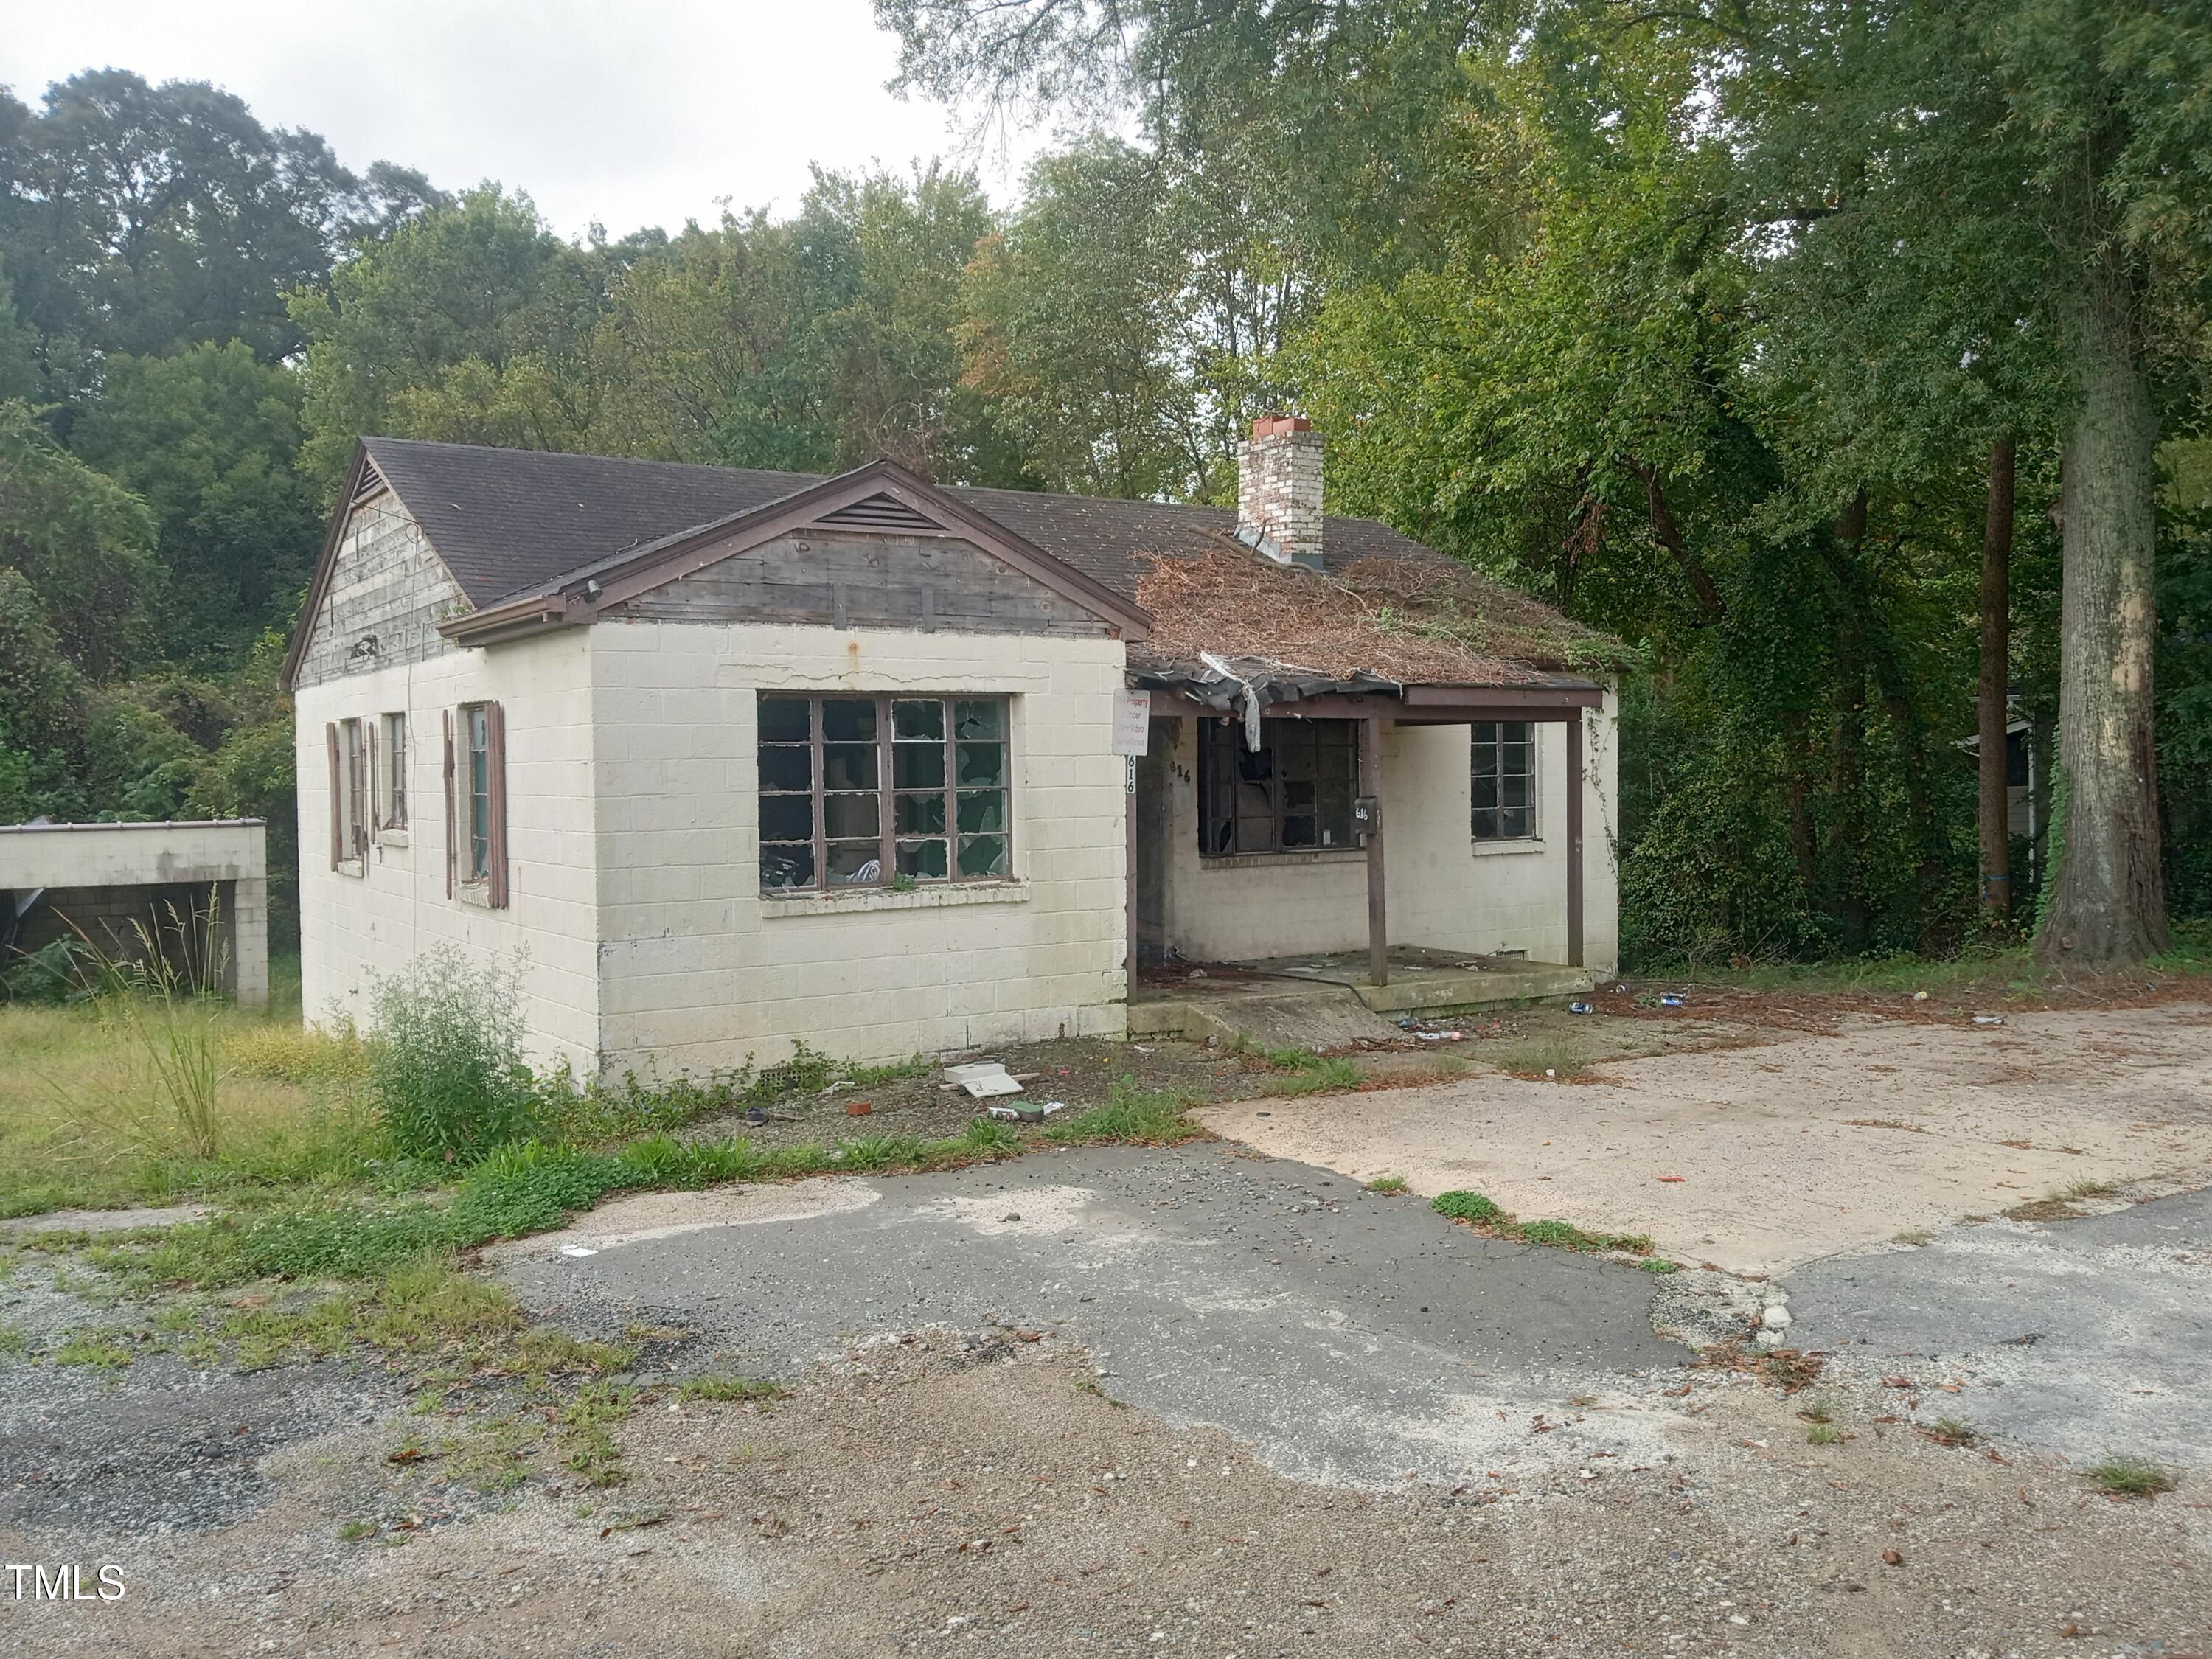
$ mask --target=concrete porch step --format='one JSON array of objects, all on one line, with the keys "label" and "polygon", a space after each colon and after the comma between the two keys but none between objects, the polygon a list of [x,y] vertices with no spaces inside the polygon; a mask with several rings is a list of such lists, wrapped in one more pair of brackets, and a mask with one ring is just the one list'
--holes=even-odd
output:
[{"label": "concrete porch step", "polygon": [[1595,975],[1587,969],[1553,964],[1530,964],[1510,971],[1472,970],[1431,971],[1416,975],[1400,975],[1395,969],[1388,985],[1356,982],[1347,988],[1370,1010],[1389,1015],[1440,1012],[1551,997],[1580,995],[1595,988]]}]

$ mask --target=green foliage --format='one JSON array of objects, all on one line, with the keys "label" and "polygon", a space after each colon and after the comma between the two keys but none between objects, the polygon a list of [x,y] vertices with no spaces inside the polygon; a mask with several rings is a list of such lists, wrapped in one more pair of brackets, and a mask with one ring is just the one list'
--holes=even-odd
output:
[{"label": "green foliage", "polygon": [[1481,1194],[1462,1190],[1452,1190],[1439,1194],[1431,1200],[1431,1209],[1450,1219],[1480,1223],[1502,1219],[1505,1212],[1493,1201]]},{"label": "green foliage", "polygon": [[1108,1140],[1164,1145],[1188,1139],[1200,1133],[1182,1113],[1188,1101],[1173,1091],[1141,1090],[1133,1075],[1116,1079],[1109,1087],[1108,1103],[1084,1111],[1060,1115],[1047,1120],[1044,1138],[1058,1143]]},{"label": "green foliage", "polygon": [[377,982],[372,998],[374,1027],[370,1048],[370,1089],[380,1121],[395,1150],[404,1157],[469,1161],[534,1133],[539,1118],[538,1093],[523,1057],[520,966],[495,960],[477,963],[456,945],[442,944],[413,958],[403,969]]},{"label": "green foliage", "polygon": [[[112,675],[139,658],[149,643],[149,602],[159,589],[154,520],[145,504],[122,486],[59,449],[23,404],[0,404],[0,572],[16,572],[37,596],[43,617],[63,655],[76,669],[96,678]],[[11,730],[20,716],[0,708]]]},{"label": "green foliage", "polygon": [[2149,1498],[2174,1490],[2179,1481],[2172,1471],[2149,1460],[2134,1455],[2112,1455],[2088,1469],[2087,1478],[2102,1491],[2123,1498]]}]

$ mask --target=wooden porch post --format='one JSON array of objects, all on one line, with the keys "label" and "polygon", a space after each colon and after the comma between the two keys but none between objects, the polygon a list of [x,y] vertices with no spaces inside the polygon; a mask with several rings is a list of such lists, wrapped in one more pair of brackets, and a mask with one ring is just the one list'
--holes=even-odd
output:
[{"label": "wooden porch post", "polygon": [[1371,803],[1366,830],[1366,858],[1370,969],[1370,981],[1378,987],[1388,983],[1388,933],[1382,817],[1381,717],[1370,716],[1360,722],[1360,771],[1364,791]]},{"label": "wooden porch post", "polygon": [[1138,850],[1137,759],[1133,757],[1125,757],[1125,785],[1126,795],[1124,890],[1125,908],[1125,1002],[1133,1001],[1139,976]]},{"label": "wooden porch post", "polygon": [[1566,787],[1565,827],[1567,864],[1566,921],[1567,933],[1567,964],[1577,968],[1583,964],[1583,720],[1580,709],[1571,711],[1565,722]]}]

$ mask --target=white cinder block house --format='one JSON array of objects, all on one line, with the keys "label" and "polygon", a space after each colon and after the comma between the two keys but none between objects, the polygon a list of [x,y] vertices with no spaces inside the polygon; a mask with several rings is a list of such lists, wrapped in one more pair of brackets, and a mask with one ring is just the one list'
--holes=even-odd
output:
[{"label": "white cinder block house", "polygon": [[[1362,948],[1394,943],[1610,968],[1615,943],[1613,694],[1570,668],[1593,638],[1375,522],[1322,516],[1320,441],[1298,420],[1256,426],[1239,511],[931,485],[885,462],[831,478],[373,438],[358,447],[287,665],[298,717],[303,998],[311,1022],[365,1017],[371,982],[438,940],[488,954],[522,951],[531,1048],[588,1071],[653,1064],[665,1074],[783,1058],[796,1041],[854,1060],[1124,1029],[1129,959],[1208,961]],[[1407,627],[1440,613],[1464,626]]]}]

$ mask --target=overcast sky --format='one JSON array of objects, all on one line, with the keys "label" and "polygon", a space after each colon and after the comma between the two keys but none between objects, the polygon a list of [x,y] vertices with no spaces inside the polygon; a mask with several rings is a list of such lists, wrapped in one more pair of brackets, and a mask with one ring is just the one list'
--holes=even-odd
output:
[{"label": "overcast sky", "polygon": [[899,170],[935,155],[973,163],[994,200],[1011,200],[1035,136],[969,153],[947,113],[924,100],[902,101],[884,88],[895,67],[895,41],[875,27],[868,0],[398,0],[339,6],[319,0],[9,0],[0,31],[0,82],[33,104],[50,82],[89,67],[130,68],[150,80],[206,79],[242,97],[266,125],[315,130],[356,170],[380,158],[417,167],[447,189],[490,179],[528,191],[558,231],[574,236],[596,219],[616,236],[644,224],[678,228],[688,216],[712,222],[720,199],[791,213],[807,185],[810,161],[850,170],[879,161]]}]

